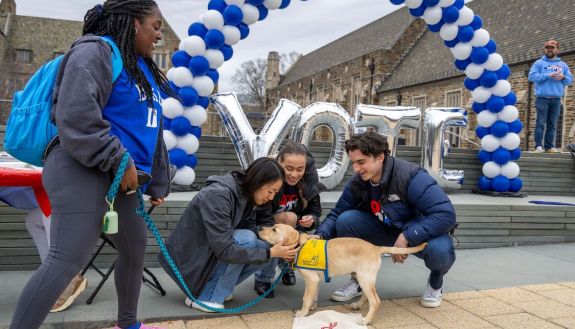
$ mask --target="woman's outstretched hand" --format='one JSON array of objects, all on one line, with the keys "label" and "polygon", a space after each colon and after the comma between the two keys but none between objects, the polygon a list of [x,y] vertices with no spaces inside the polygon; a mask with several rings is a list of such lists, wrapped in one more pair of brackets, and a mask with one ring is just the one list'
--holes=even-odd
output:
[{"label": "woman's outstretched hand", "polygon": [[283,240],[272,247],[271,246],[270,253],[270,257],[278,257],[283,259],[289,261],[293,260],[299,249],[298,246],[299,243],[295,242],[297,243],[290,245],[283,245]]}]

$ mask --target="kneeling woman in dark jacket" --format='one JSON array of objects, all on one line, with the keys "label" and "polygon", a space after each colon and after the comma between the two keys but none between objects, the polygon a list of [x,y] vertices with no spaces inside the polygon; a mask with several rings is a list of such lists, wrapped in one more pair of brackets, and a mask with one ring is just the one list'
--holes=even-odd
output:
[{"label": "kneeling woman in dark jacket", "polygon": [[[257,238],[255,216],[257,207],[270,202],[282,187],[284,175],[282,167],[275,160],[268,158],[260,158],[253,162],[245,172],[235,172],[222,176],[212,176],[208,178],[207,184],[191,201],[170,236],[166,244],[170,253],[192,294],[205,304],[215,308],[223,308],[224,300],[231,296],[235,286],[268,263],[273,256],[291,260],[297,251],[296,245],[283,247],[280,243],[270,248],[267,243]],[[179,284],[177,279],[164,257],[160,255],[159,259],[162,266],[173,279]],[[186,305],[205,311],[208,310],[186,298]]]}]

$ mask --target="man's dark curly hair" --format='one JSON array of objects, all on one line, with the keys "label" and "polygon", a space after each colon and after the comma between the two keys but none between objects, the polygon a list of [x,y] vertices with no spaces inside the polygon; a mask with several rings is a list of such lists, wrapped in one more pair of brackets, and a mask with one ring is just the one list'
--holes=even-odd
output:
[{"label": "man's dark curly hair", "polygon": [[360,150],[364,155],[376,157],[383,154],[387,156],[389,153],[389,147],[386,138],[376,132],[372,131],[367,132],[353,135],[350,139],[345,142],[345,149],[347,153],[356,150]]}]

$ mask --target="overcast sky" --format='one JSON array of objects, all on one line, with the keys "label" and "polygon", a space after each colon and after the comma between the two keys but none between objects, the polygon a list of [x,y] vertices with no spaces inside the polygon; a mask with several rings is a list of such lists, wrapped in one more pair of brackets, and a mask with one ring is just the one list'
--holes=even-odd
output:
[{"label": "overcast sky", "polygon": [[[271,11],[266,19],[250,26],[250,35],[234,46],[234,56],[219,69],[221,77],[220,82],[220,91],[233,91],[231,77],[242,62],[258,58],[267,58],[268,51],[277,51],[281,53],[288,53],[293,51],[304,54],[308,53],[357,29],[399,8],[386,0],[311,0],[307,1],[293,0],[287,9]],[[86,11],[99,2],[92,0],[16,0],[18,15],[35,16],[82,21]],[[190,24],[199,20],[199,18],[207,9],[208,0],[157,0],[165,18],[179,36],[183,38],[187,36],[187,29]]]}]

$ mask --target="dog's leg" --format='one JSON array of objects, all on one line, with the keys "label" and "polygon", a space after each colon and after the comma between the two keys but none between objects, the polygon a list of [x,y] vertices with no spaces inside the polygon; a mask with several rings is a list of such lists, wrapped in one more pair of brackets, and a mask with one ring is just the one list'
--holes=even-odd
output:
[{"label": "dog's leg", "polygon": [[300,272],[303,276],[305,281],[305,293],[304,293],[302,309],[296,312],[295,317],[303,317],[308,315],[313,303],[318,290],[318,287],[320,279],[316,271],[306,270],[300,270]]},{"label": "dog's leg", "polygon": [[[371,272],[367,276],[365,272],[357,275],[358,282],[362,288],[364,295],[360,300],[360,302],[366,298],[369,302],[369,309],[367,314],[358,324],[364,325],[368,325],[372,323],[373,318],[379,307],[381,303],[379,296],[377,294],[375,283],[375,275],[371,275]],[[360,308],[363,305],[359,305]]]}]

